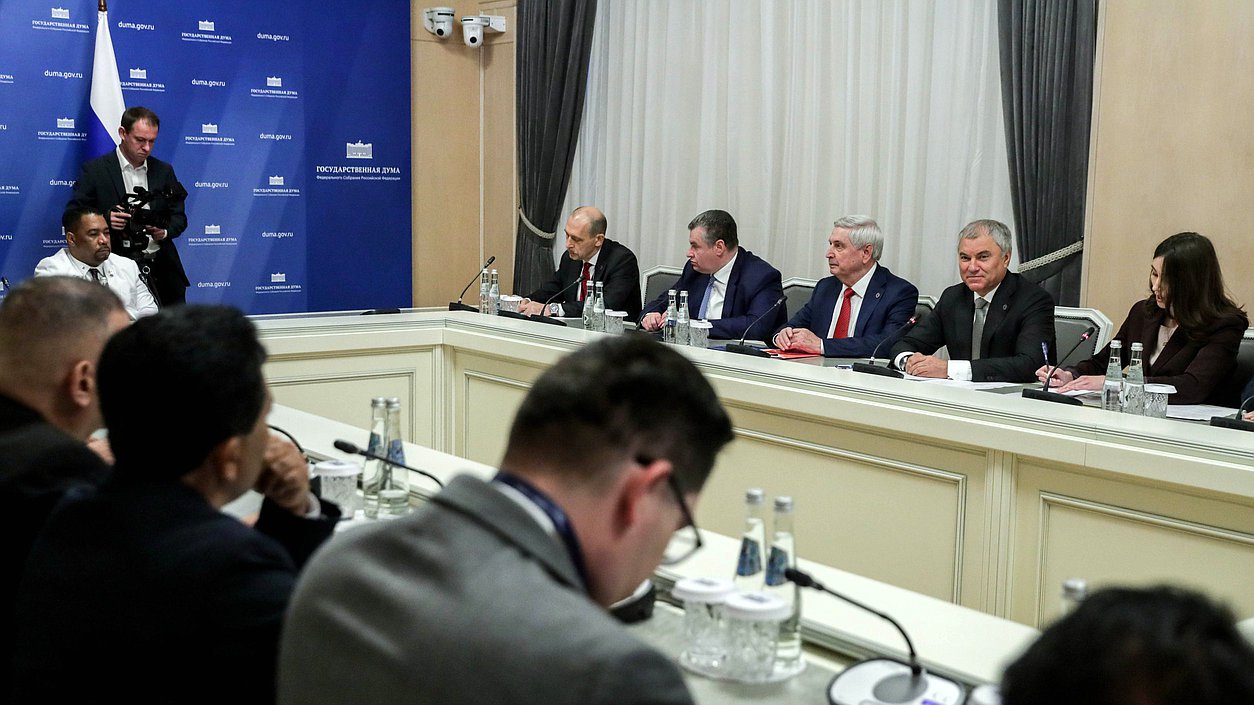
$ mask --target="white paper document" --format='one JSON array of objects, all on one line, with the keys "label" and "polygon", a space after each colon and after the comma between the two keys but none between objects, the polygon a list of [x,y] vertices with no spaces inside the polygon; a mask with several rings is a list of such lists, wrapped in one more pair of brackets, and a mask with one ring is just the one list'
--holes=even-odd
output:
[{"label": "white paper document", "polygon": [[1212,416],[1226,416],[1231,417],[1236,413],[1237,409],[1218,406],[1201,404],[1197,405],[1168,405],[1166,413],[1167,418],[1201,421],[1209,421]]}]

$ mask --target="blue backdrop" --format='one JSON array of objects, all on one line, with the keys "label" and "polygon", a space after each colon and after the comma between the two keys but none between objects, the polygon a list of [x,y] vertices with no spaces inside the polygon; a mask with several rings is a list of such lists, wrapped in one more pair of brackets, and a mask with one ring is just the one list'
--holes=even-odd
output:
[{"label": "blue backdrop", "polygon": [[[162,121],[153,156],[171,162],[187,191],[188,230],[176,241],[191,283],[188,302],[227,302],[252,313],[410,306],[411,294],[410,56],[408,3],[397,0],[179,0],[111,0],[108,19],[126,106],[151,107]],[[38,261],[64,245],[59,219],[81,163],[89,158],[86,132],[92,118],[88,104],[97,18],[97,0],[3,0],[0,11],[0,270],[12,283],[29,277]]]}]

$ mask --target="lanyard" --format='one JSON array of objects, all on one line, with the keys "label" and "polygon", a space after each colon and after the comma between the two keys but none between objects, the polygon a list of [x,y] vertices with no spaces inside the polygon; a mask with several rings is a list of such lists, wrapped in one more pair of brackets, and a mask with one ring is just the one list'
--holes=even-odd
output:
[{"label": "lanyard", "polygon": [[509,486],[523,495],[549,517],[569,554],[570,558],[586,589],[588,584],[583,555],[576,535],[568,517],[562,508],[544,493],[517,475],[501,470],[492,480]]}]

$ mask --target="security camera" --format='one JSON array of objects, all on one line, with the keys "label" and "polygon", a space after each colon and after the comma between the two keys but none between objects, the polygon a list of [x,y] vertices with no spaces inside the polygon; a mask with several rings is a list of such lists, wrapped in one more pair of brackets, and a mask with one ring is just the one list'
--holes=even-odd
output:
[{"label": "security camera", "polygon": [[482,44],[484,30],[495,32],[504,32],[506,28],[506,21],[505,16],[478,15],[476,16],[466,16],[461,18],[464,43],[468,46],[474,48]]},{"label": "security camera", "polygon": [[453,33],[454,21],[454,9],[450,7],[433,7],[424,9],[424,25],[427,30],[441,39],[447,38]]}]

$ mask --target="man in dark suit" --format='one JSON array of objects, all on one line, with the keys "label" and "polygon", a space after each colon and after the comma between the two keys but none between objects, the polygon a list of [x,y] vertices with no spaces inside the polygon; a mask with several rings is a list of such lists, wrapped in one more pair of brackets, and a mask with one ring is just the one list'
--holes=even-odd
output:
[{"label": "man in dark suit", "polygon": [[[786,305],[778,302],[783,298],[781,273],[765,261],[739,245],[736,223],[730,214],[721,210],[709,210],[700,214],[688,224],[689,240],[688,260],[673,289],[689,292],[689,318],[709,320],[712,324],[710,337],[716,339],[741,339],[765,340],[787,320]],[[664,293],[644,307],[640,324],[644,330],[657,331],[665,324],[668,295]],[[775,306],[773,314],[764,316]]]},{"label": "man in dark suit", "polygon": [[[137,185],[149,191],[162,191],[178,181],[172,165],[149,155],[159,131],[159,119],[155,113],[144,107],[133,107],[123,112],[119,133],[121,140],[117,149],[83,164],[67,208],[92,206],[108,214],[113,252],[125,252],[120,243],[130,215],[117,209]],[[188,227],[182,200],[170,203],[157,198],[149,205],[154,211],[169,208],[171,215],[167,228],[145,225],[145,233],[150,239],[147,248],[136,258],[141,270],[146,267],[151,271],[148,275],[160,307],[184,303],[189,282],[173,240]]]},{"label": "man in dark suit", "polygon": [[120,300],[107,288],[79,278],[52,276],[28,280],[15,288],[0,307],[0,537],[0,658],[0,694],[10,692],[16,594],[22,571],[35,538],[55,505],[69,488],[100,483],[108,472],[104,462],[84,442],[102,425],[96,391],[96,371],[100,353],[110,335],[130,322]]},{"label": "man in dark suit", "polygon": [[883,249],[883,234],[875,220],[867,216],[851,215],[837,220],[829,237],[826,256],[831,276],[818,282],[810,300],[773,338],[776,347],[783,350],[822,354],[827,357],[868,357],[885,338],[906,323],[914,313],[918,300],[918,290],[914,285],[892,274],[887,267],[877,264]]},{"label": "man in dark suit", "polygon": [[[967,225],[959,234],[958,263],[963,282],[946,289],[933,309],[891,349],[894,365],[912,375],[971,381],[997,381],[1030,382],[1035,381],[1035,371],[1045,363],[1042,343],[1055,355],[1054,302],[1047,292],[1008,269],[1012,248],[1010,232],[1004,224],[994,220],[977,220]],[[933,355],[942,346],[948,347],[949,361]]]},{"label": "man in dark suit", "polygon": [[[290,442],[271,435],[265,421],[271,401],[261,371],[265,355],[250,321],[229,307],[178,306],[143,319],[113,336],[101,355],[99,378],[101,405],[117,464],[100,489],[68,497],[53,513],[32,550],[18,596],[14,702],[272,702],[279,631],[298,568],[332,531],[339,511],[310,494],[307,463]],[[254,528],[219,510],[251,488],[266,496]],[[65,677],[66,664],[74,664],[74,677]]]},{"label": "man in dark suit", "polygon": [[583,313],[584,302],[595,283],[602,282],[607,309],[626,311],[628,321],[635,321],[641,312],[641,301],[639,268],[634,253],[624,245],[606,238],[607,220],[598,208],[583,205],[573,211],[565,224],[565,250],[554,275],[544,286],[529,294],[522,303],[520,312],[530,314],[541,314],[559,317],[580,317]]},{"label": "man in dark suit", "polygon": [[500,472],[491,483],[462,475],[412,516],[350,532],[318,554],[297,587],[281,647],[279,701],[289,705],[404,704],[690,705],[692,701],[675,664],[625,630],[606,609],[631,593],[659,564],[679,562],[699,546],[689,507],[695,502],[721,448],[732,439],[730,422],[709,384],[689,361],[673,349],[644,336],[605,337],[562,359],[535,382],[514,418]]}]

